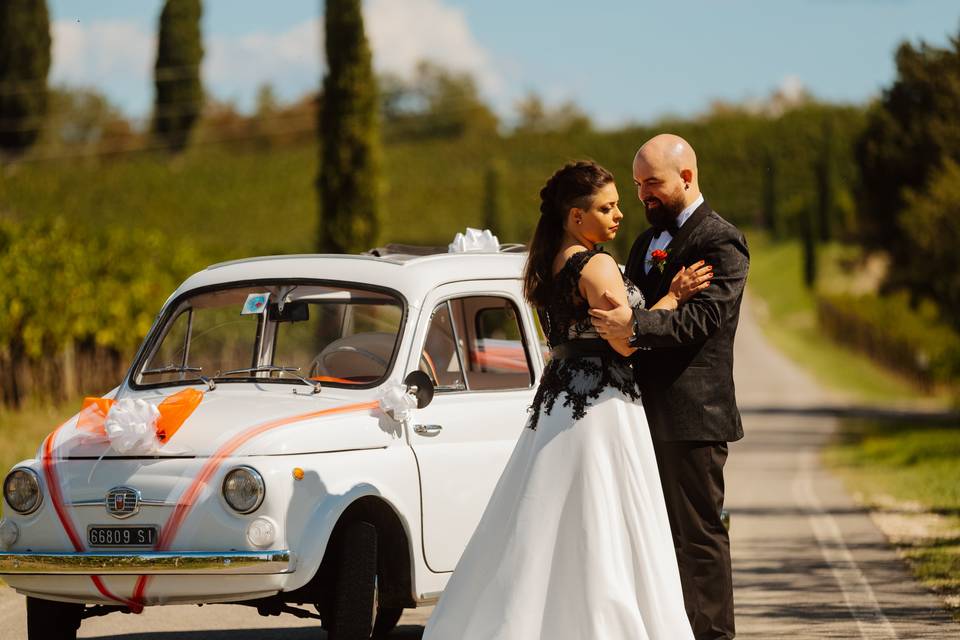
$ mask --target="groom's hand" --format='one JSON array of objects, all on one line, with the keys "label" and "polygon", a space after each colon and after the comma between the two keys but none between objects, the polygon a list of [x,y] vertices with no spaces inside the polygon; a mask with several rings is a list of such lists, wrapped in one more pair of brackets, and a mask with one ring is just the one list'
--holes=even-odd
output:
[{"label": "groom's hand", "polygon": [[592,324],[604,339],[611,340],[630,338],[634,332],[634,319],[631,307],[623,304],[611,295],[608,291],[604,291],[604,297],[613,308],[606,310],[591,308],[589,312]]}]

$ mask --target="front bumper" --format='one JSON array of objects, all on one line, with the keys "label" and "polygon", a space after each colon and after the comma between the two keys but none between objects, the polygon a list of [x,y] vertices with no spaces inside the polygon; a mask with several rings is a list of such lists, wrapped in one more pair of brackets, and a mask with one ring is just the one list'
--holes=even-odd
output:
[{"label": "front bumper", "polygon": [[10,552],[0,553],[0,576],[5,575],[263,575],[292,573],[296,567],[295,557],[289,550],[240,552],[114,552],[52,553]]}]

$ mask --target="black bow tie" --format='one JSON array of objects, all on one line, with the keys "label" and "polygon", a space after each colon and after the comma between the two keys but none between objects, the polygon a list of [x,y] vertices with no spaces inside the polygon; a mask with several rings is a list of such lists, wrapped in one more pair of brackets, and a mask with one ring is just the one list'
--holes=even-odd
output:
[{"label": "black bow tie", "polygon": [[654,239],[658,239],[664,231],[669,232],[672,236],[676,236],[679,230],[679,228],[675,222],[665,226],[654,226],[653,228],[654,236],[653,234]]}]

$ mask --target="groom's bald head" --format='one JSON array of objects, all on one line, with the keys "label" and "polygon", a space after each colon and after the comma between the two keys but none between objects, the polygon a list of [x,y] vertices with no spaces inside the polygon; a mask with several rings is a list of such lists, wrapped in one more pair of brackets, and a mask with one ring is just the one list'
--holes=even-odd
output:
[{"label": "groom's bald head", "polygon": [[685,208],[700,196],[696,154],[688,142],[679,136],[672,134],[660,134],[646,142],[636,153],[633,164],[633,173],[638,192],[638,197],[645,204],[648,219],[654,224],[662,224],[667,220],[675,217]]}]

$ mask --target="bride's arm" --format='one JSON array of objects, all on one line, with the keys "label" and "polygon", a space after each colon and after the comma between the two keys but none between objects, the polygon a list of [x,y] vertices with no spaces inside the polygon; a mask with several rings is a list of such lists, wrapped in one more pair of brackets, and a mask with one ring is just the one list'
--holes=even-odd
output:
[{"label": "bride's arm", "polygon": [[[609,254],[601,253],[590,258],[582,270],[579,283],[580,293],[593,309],[609,310],[619,306],[629,307],[627,295],[622,275],[616,262]],[[629,346],[627,338],[607,338],[608,342],[614,350],[625,356],[629,356],[637,350]]]},{"label": "bride's arm", "polygon": [[689,267],[684,267],[673,277],[668,293],[649,309],[652,310],[661,310],[674,311],[682,304],[698,293],[708,288],[712,277],[712,267],[705,264],[705,261],[701,260]]},{"label": "bride's arm", "polygon": [[627,304],[620,305],[611,297],[605,297],[606,306],[601,307],[591,304],[590,314],[592,322],[600,335],[609,340],[623,340],[627,343],[634,332],[635,314],[645,314],[649,311],[675,311],[684,303],[709,286],[712,278],[712,267],[702,260],[681,270],[672,279],[669,292],[648,310],[643,308],[633,309]]}]

